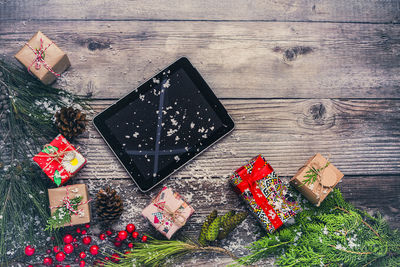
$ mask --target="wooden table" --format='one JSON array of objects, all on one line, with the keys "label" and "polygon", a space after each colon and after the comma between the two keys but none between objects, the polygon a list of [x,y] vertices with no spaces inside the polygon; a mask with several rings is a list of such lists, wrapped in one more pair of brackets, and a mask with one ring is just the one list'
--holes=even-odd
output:
[{"label": "wooden table", "polygon": [[[77,0],[27,1],[0,0],[0,52],[12,57],[34,32],[41,30],[69,54],[72,66],[55,85],[83,95],[92,95],[94,109],[97,113],[181,56],[187,56],[203,75],[237,123],[235,131],[162,184],[174,187],[194,206],[196,212],[181,232],[193,236],[197,235],[202,220],[214,208],[223,211],[233,209],[244,210],[245,206],[230,188],[226,178],[235,169],[258,153],[264,154],[279,174],[288,180],[313,153],[331,154],[332,162],[346,175],[339,187],[346,199],[358,207],[374,212],[379,210],[395,229],[400,227],[400,24],[400,1],[314,0],[246,1],[235,0],[171,1],[89,1]],[[126,203],[122,221],[113,227],[120,230],[127,221],[137,223],[140,231],[159,236],[140,215],[142,209],[161,187],[160,185],[149,194],[141,194],[91,125],[89,131],[77,140],[88,159],[87,167],[73,181],[89,184],[92,195],[109,183],[120,192]],[[240,254],[243,246],[257,238],[252,232],[260,229],[253,218],[248,218],[223,246]],[[212,260],[199,256],[195,264],[223,265],[229,260],[216,254]]]}]

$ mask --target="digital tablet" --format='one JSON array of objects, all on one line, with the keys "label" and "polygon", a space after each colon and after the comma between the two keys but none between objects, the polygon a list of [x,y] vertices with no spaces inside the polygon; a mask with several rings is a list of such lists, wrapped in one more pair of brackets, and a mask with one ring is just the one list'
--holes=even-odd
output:
[{"label": "digital tablet", "polygon": [[181,58],[99,114],[94,118],[93,123],[101,135],[142,192],[148,191],[210,146],[233,130],[235,124],[228,113],[199,73],[192,65],[187,58]]}]

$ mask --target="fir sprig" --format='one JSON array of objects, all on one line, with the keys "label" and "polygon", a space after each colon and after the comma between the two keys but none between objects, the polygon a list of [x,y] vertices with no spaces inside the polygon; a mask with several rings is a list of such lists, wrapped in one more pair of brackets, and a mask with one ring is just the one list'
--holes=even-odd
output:
[{"label": "fir sprig", "polygon": [[339,190],[335,188],[319,208],[307,202],[302,203],[303,211],[295,217],[295,224],[274,233],[265,236],[252,244],[249,248],[251,253],[237,261],[241,264],[253,264],[260,260],[275,256],[277,266],[339,266],[343,264],[347,266],[398,266],[400,259],[400,235],[397,230],[391,230],[386,222],[380,215],[372,216],[365,212],[356,208],[344,200]]},{"label": "fir sprig", "polygon": [[320,175],[321,171],[322,171],[327,167],[328,167],[330,163],[329,161],[325,164],[326,165],[322,167],[318,169],[317,169],[314,167],[309,167],[311,168],[307,171],[305,176],[304,177],[306,178],[300,186],[314,184],[317,179],[318,175]]},{"label": "fir sprig", "polygon": [[134,248],[127,254],[120,254],[120,259],[118,263],[115,263],[108,261],[104,263],[106,267],[118,267],[145,266],[167,266],[183,256],[195,253],[201,253],[212,252],[226,255],[234,259],[238,259],[233,254],[224,248],[212,246],[201,246],[189,240],[184,241],[174,240],[158,240],[152,239],[145,243],[136,243]]},{"label": "fir sprig", "polygon": [[[60,207],[56,208],[56,210],[53,214],[53,215],[48,218],[47,223],[45,230],[48,231],[53,231],[67,223],[71,221],[72,211],[68,210],[65,204]],[[82,196],[78,196],[70,200],[72,208],[77,211],[79,205],[81,202],[83,198]]]},{"label": "fir sprig", "polygon": [[[84,108],[89,108],[84,99],[78,97],[64,90],[44,85],[25,70],[7,61],[0,59],[0,97],[1,101],[0,118],[0,243],[0,261],[3,265],[7,265],[9,259],[13,259],[22,254],[21,247],[28,242],[33,243],[37,240],[43,239],[42,233],[38,233],[37,228],[45,225],[46,220],[49,215],[48,208],[48,200],[46,192],[49,180],[41,178],[43,172],[38,168],[32,166],[32,156],[42,149],[41,147],[55,137],[57,132],[52,120],[55,112],[60,108],[75,103]],[[20,252],[6,256],[8,251],[16,251]],[[15,232],[27,233],[23,235],[14,235]]]}]

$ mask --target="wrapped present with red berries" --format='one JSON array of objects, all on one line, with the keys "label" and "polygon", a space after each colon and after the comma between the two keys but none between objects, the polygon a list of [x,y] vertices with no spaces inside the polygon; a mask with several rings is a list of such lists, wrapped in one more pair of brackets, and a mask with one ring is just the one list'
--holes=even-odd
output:
[{"label": "wrapped present with red berries", "polygon": [[160,232],[169,239],[171,238],[173,234],[186,224],[186,222],[191,215],[193,214],[194,210],[190,205],[185,202],[179,194],[175,192],[170,188],[164,187],[156,197],[152,201],[142,212],[142,215],[149,220],[152,225]]},{"label": "wrapped present with red berries", "polygon": [[89,223],[91,219],[89,202],[92,201],[90,200],[86,184],[76,184],[52,189],[48,189],[49,202],[50,202],[51,215],[48,220],[46,230],[53,230],[61,227]]},{"label": "wrapped present with red berries", "polygon": [[272,233],[283,225],[293,219],[294,216],[302,210],[292,194],[287,190],[287,186],[280,180],[271,166],[261,155],[259,155],[251,160],[249,163],[236,170],[230,177],[230,182],[234,187],[237,192],[249,206],[250,210],[256,217],[266,230]]},{"label": "wrapped present with red berries", "polygon": [[42,169],[51,180],[58,186],[62,185],[66,182],[73,176],[86,164],[87,160],[79,153],[75,147],[66,140],[66,138],[59,134],[51,143],[45,145],[40,153],[33,158],[33,159]]}]

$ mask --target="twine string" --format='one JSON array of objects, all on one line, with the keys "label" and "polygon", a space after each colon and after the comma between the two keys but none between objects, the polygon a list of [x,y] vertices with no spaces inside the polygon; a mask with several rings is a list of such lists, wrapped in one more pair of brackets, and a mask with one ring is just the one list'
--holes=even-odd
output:
[{"label": "twine string", "polygon": [[58,77],[61,75],[57,73],[47,64],[47,63],[44,59],[45,55],[45,51],[55,42],[51,41],[46,47],[47,48],[43,48],[43,44],[44,44],[43,38],[40,38],[40,48],[36,49],[33,48],[28,42],[24,44],[27,46],[31,49],[35,56],[34,60],[32,62],[28,68],[28,71],[31,72],[31,69],[33,65],[35,65],[35,69],[38,70],[40,69],[43,64],[45,68],[53,74]]},{"label": "twine string", "polygon": [[[44,144],[43,150],[46,150],[50,152],[50,153],[43,155],[36,155],[36,157],[44,157],[49,158],[51,159],[43,169],[45,169],[54,161],[58,162],[61,166],[62,164],[61,162],[64,155],[72,151],[70,150],[66,150],[73,146],[71,144],[67,144],[69,145],[61,151],[59,152],[54,150],[52,145],[50,144],[46,144],[45,146]],[[76,150],[76,151],[80,149],[80,147],[78,147],[74,149]],[[66,171],[69,173],[68,171],[64,169]]]}]

